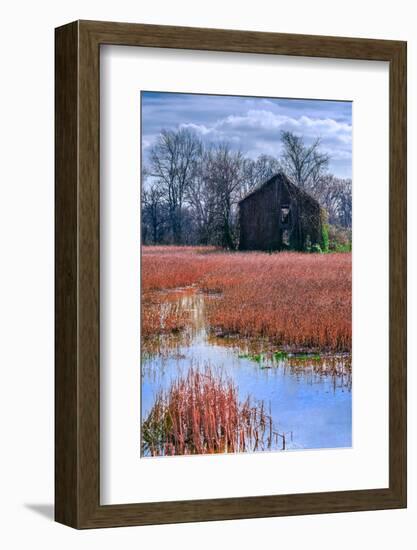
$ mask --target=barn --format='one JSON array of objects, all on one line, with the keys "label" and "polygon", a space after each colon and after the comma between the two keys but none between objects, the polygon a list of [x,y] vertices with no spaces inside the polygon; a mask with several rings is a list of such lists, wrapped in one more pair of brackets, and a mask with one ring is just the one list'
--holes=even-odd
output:
[{"label": "barn", "polygon": [[316,244],[322,246],[322,214],[320,205],[316,200],[289,180],[283,172],[279,172],[258,188],[239,201],[239,215],[240,229],[239,250],[307,250]]}]

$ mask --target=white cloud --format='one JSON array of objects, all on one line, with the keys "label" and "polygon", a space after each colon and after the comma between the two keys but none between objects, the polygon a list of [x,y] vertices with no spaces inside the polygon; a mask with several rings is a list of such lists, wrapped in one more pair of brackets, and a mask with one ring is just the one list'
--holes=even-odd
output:
[{"label": "white cloud", "polygon": [[[206,143],[226,141],[232,143],[246,154],[254,158],[261,154],[280,155],[280,132],[284,130],[293,132],[303,137],[307,144],[319,136],[322,149],[331,156],[330,169],[337,175],[349,178],[351,171],[351,153],[352,131],[350,106],[342,102],[303,100],[282,100],[255,98],[227,98],[215,96],[195,96],[176,94],[165,99],[160,99],[160,104],[152,109],[147,115],[149,134],[154,138],[161,127],[180,128],[188,128],[196,132]],[[145,146],[152,142],[147,134]]]}]

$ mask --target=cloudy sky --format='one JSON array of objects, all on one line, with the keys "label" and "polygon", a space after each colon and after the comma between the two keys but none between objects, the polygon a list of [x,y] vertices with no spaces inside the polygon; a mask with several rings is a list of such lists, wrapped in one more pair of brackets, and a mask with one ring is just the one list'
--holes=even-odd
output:
[{"label": "cloudy sky", "polygon": [[142,144],[144,159],[162,129],[178,129],[182,127],[192,129],[206,142],[229,142],[233,147],[241,149],[248,157],[255,158],[261,154],[280,156],[280,130],[288,130],[303,136],[307,144],[317,137],[322,139],[322,149],[331,155],[329,170],[338,177],[351,178],[352,165],[351,151],[352,143],[352,102],[243,97],[151,92],[142,92]]}]

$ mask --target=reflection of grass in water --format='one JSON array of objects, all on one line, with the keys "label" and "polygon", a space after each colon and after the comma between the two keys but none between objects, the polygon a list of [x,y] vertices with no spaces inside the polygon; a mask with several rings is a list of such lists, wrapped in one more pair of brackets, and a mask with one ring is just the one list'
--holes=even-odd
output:
[{"label": "reflection of grass in water", "polygon": [[320,355],[318,354],[310,354],[312,355],[306,354],[302,354],[294,356],[297,361],[319,361],[322,359]]},{"label": "reflection of grass in water", "polygon": [[141,353],[143,362],[158,356],[164,358],[175,356],[179,351],[181,347],[189,347],[192,339],[189,333],[183,332],[184,333],[177,334],[157,335],[152,338],[142,339]]},{"label": "reflection of grass in water", "polygon": [[181,346],[189,346],[197,333],[205,329],[204,321],[202,317],[204,298],[192,287],[177,289],[172,289],[165,291],[151,292],[145,293],[142,302],[142,329],[141,338],[142,358],[146,360],[157,355],[168,356],[172,350],[177,349]]},{"label": "reflection of grass in water", "polygon": [[249,359],[258,363],[262,363],[264,361],[280,362],[289,360],[293,358],[298,361],[320,361],[322,357],[318,354],[307,354],[291,355],[284,351],[275,351],[273,352],[252,354],[250,353],[239,354],[238,357],[240,358]]},{"label": "reflection of grass in water", "polygon": [[251,354],[248,353],[244,354],[239,354],[238,357],[242,359],[247,359],[261,363],[261,362],[263,358],[263,354]]},{"label": "reflection of grass in water", "polygon": [[315,362],[323,360],[320,354],[290,354],[284,351],[270,351],[263,353],[239,353],[238,357],[242,359],[248,359],[256,362],[261,364],[267,362],[272,365],[277,366],[277,364],[284,361],[289,362],[302,362],[313,361]]},{"label": "reflection of grass in water", "polygon": [[172,334],[178,333],[184,330],[189,324],[189,314],[181,305],[173,300],[169,301],[161,297],[160,293],[152,292],[148,292],[142,294],[142,306],[141,319],[142,339],[146,340],[155,336],[155,335]]},{"label": "reflection of grass in water", "polygon": [[[341,378],[343,387],[351,387],[351,355],[347,353],[324,353],[302,351],[298,352],[276,349],[268,339],[226,338],[218,338],[208,335],[206,342],[210,345],[229,348],[235,352],[239,359],[248,360],[258,364],[260,369],[273,369],[281,367],[294,374],[313,373],[319,376],[328,376]],[[175,335],[162,335],[142,342],[142,360],[146,362],[156,357],[165,358],[185,358],[181,353],[181,348],[192,346],[193,338],[189,330]]]},{"label": "reflection of grass in water", "polygon": [[[284,368],[284,371],[296,375],[313,375],[318,378],[324,377],[328,377],[332,378],[334,386],[344,388],[351,389],[352,383],[352,379],[351,358],[350,354],[293,353],[269,348],[268,343],[264,341],[257,348],[252,340],[247,344],[244,340],[234,340],[233,344],[229,344],[236,349],[240,359],[246,359],[257,363],[262,370],[269,369]],[[240,346],[247,346],[242,353]],[[261,352],[257,351],[260,349],[264,350]]]},{"label": "reflection of grass in water", "polygon": [[180,377],[174,381],[166,392],[160,391],[148,416],[142,425],[142,454],[151,456],[222,453],[232,453],[277,448],[279,440],[282,448],[285,449],[285,435],[274,430],[271,414],[266,413],[263,400],[253,406],[249,396],[241,403],[238,398],[238,391],[232,380],[215,375],[209,366],[203,371],[196,370],[191,367],[185,377]]}]

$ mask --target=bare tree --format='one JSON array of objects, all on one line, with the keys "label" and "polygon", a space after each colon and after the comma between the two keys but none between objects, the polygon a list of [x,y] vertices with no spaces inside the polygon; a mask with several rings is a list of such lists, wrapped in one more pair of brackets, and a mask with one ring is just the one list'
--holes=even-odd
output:
[{"label": "bare tree", "polygon": [[216,224],[219,235],[219,244],[227,248],[235,248],[235,238],[234,233],[236,204],[240,197],[240,191],[243,180],[243,167],[244,159],[243,154],[239,151],[233,151],[227,143],[223,143],[216,146],[209,150],[206,157],[205,170],[205,177],[215,198],[216,218]]},{"label": "bare tree", "polygon": [[241,188],[241,198],[264,183],[278,172],[281,170],[281,165],[278,159],[272,156],[263,154],[259,156],[256,160],[253,160],[248,158],[244,159],[243,168],[243,172],[244,176]]},{"label": "bare tree", "polygon": [[343,179],[342,182],[342,189],[339,195],[340,196],[339,217],[341,225],[345,227],[352,227],[352,179]]},{"label": "bare tree", "polygon": [[340,179],[331,174],[326,174],[320,181],[314,191],[314,196],[328,212],[329,219],[329,223],[343,227],[348,228],[352,226],[352,181],[349,179]]},{"label": "bare tree", "polygon": [[281,132],[281,139],[283,150],[281,161],[284,170],[291,179],[301,188],[312,194],[328,212],[329,223],[339,225],[343,227],[351,227],[352,219],[352,180],[337,178],[327,171],[330,158],[327,154],[320,151],[320,139],[316,138],[310,146],[306,146],[302,137],[297,136],[290,132]]},{"label": "bare tree", "polygon": [[215,244],[216,201],[216,194],[211,181],[208,175],[207,164],[208,166],[208,156],[207,152],[202,152],[200,159],[196,167],[192,183],[187,192],[187,202],[190,207],[192,217],[198,236],[198,242],[202,244]]},{"label": "bare tree", "polygon": [[143,236],[144,241],[148,241],[148,233],[150,232],[153,245],[160,242],[162,238],[161,231],[165,222],[163,198],[163,191],[154,183],[148,188],[142,187],[142,226],[145,230]]},{"label": "bare tree", "polygon": [[156,181],[162,193],[168,209],[173,241],[177,243],[182,243],[182,214],[187,192],[193,180],[198,160],[201,154],[201,142],[194,133],[185,128],[177,131],[163,129],[150,153],[151,175]]},{"label": "bare tree", "polygon": [[352,181],[349,179],[343,179],[335,178],[336,183],[332,192],[336,204],[335,208],[338,226],[346,227],[352,227]]},{"label": "bare tree", "polygon": [[329,162],[329,155],[320,151],[321,139],[317,137],[309,147],[305,145],[303,137],[298,136],[291,132],[284,130],[281,134],[282,151],[281,162],[283,168],[286,173],[301,189],[313,191],[327,170]]}]

